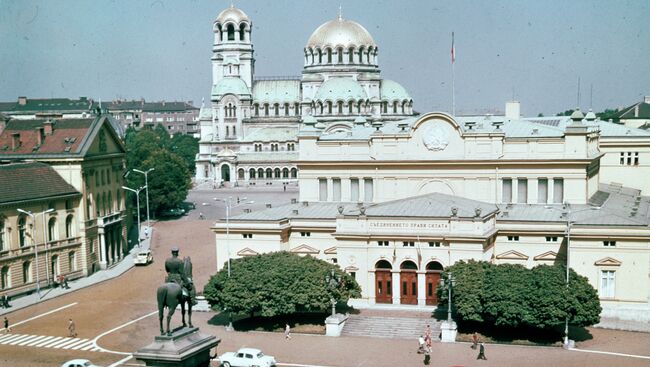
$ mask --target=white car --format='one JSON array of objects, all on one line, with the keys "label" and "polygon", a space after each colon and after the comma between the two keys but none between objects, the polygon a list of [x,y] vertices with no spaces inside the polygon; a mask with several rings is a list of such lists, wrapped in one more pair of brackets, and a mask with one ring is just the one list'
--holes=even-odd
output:
[{"label": "white car", "polygon": [[268,367],[277,366],[274,357],[264,355],[259,349],[249,348],[241,348],[236,353],[232,352],[227,352],[219,357],[222,366],[227,367]]},{"label": "white car", "polygon": [[137,253],[135,258],[134,259],[134,264],[137,265],[147,265],[153,261],[151,250],[146,249],[148,250],[143,250]]},{"label": "white car", "polygon": [[89,360],[85,359],[75,359],[66,362],[60,367],[98,367],[90,362]]}]

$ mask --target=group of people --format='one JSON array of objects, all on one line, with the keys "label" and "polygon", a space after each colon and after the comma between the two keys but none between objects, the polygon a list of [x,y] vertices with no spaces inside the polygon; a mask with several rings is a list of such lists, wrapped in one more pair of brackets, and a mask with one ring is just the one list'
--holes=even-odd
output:
[{"label": "group of people", "polygon": [[1,296],[0,297],[0,307],[9,308],[12,306],[9,303],[9,297],[5,294]]},{"label": "group of people", "polygon": [[65,275],[60,274],[60,275],[57,276],[57,281],[59,286],[60,286],[64,289],[70,289],[67,278]]},{"label": "group of people", "polygon": [[[429,366],[430,362],[430,355],[432,347],[431,329],[428,323],[423,334],[418,339],[418,343],[419,345],[417,353],[420,354],[425,354],[424,364]],[[485,346],[483,342],[479,342],[479,336],[476,331],[472,336],[472,343],[471,348],[475,350],[479,348],[479,353],[476,359],[486,360],[485,351]]]},{"label": "group of people", "polygon": [[472,336],[472,344],[471,348],[474,349],[479,349],[479,355],[478,353],[477,359],[487,360],[486,356],[485,355],[485,346],[483,342],[482,343],[481,341],[479,345],[479,340],[478,334],[476,331]]}]

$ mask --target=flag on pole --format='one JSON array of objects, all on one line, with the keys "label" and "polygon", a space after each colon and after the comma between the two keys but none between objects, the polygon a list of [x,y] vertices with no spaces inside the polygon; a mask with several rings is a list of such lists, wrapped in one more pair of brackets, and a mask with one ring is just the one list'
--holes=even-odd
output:
[{"label": "flag on pole", "polygon": [[454,32],[452,32],[452,38],[451,53],[451,57],[452,65],[455,61],[455,51],[454,36]]}]

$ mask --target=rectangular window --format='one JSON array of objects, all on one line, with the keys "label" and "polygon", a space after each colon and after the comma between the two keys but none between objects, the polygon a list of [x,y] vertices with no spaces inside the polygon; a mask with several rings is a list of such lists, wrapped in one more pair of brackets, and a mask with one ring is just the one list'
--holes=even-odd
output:
[{"label": "rectangular window", "polygon": [[505,203],[511,203],[512,201],[512,179],[507,178],[502,180],[502,202]]},{"label": "rectangular window", "polygon": [[373,200],[373,179],[371,178],[364,178],[364,201],[367,202],[372,202]]},{"label": "rectangular window", "polygon": [[302,237],[310,237],[311,233],[309,232],[300,232]]},{"label": "rectangular window", "polygon": [[538,178],[538,203],[540,204],[544,204],[548,203],[548,179],[544,178],[540,178],[539,180]]},{"label": "rectangular window", "polygon": [[546,238],[546,242],[557,242],[558,238],[559,237],[553,236],[547,236]]},{"label": "rectangular window", "polygon": [[517,202],[520,203],[527,203],[528,186],[527,184],[528,182],[526,178],[518,178],[518,198]]},{"label": "rectangular window", "polygon": [[351,187],[351,202],[355,202],[359,200],[359,179],[357,178],[352,178],[350,179]]},{"label": "rectangular window", "polygon": [[606,247],[616,247],[616,241],[603,241],[603,245]]},{"label": "rectangular window", "polygon": [[519,236],[507,236],[507,240],[510,242],[518,242],[519,240]]},{"label": "rectangular window", "polygon": [[441,242],[437,241],[432,241],[434,242],[428,242],[430,248],[431,247],[439,247],[441,246]]},{"label": "rectangular window", "polygon": [[333,188],[333,201],[341,201],[341,181],[339,178],[335,178],[332,180]]},{"label": "rectangular window", "polygon": [[611,270],[601,270],[601,281],[600,294],[601,298],[615,298],[615,271]]},{"label": "rectangular window", "polygon": [[412,241],[403,241],[403,247],[414,247],[414,242]]},{"label": "rectangular window", "polygon": [[242,234],[243,238],[249,238],[249,239],[253,237],[253,235],[249,233],[246,233]]},{"label": "rectangular window", "polygon": [[319,201],[327,201],[327,179],[321,178],[319,180]]},{"label": "rectangular window", "polygon": [[385,247],[389,246],[389,241],[377,241],[378,246],[382,246]]},{"label": "rectangular window", "polygon": [[639,154],[640,153],[636,152],[634,154],[634,165],[637,166],[639,165]]},{"label": "rectangular window", "polygon": [[554,178],[553,185],[554,190],[553,197],[554,195],[553,202],[556,203],[562,203],[564,198],[563,191],[564,188],[563,185],[564,182],[562,178]]},{"label": "rectangular window", "polygon": [[626,153],[622,152],[620,154],[620,165],[624,165],[625,163],[625,154]]},{"label": "rectangular window", "polygon": [[355,279],[356,279],[356,272],[351,272],[349,273],[352,278]]},{"label": "rectangular window", "polygon": [[632,165],[632,152],[627,152],[627,165]]}]

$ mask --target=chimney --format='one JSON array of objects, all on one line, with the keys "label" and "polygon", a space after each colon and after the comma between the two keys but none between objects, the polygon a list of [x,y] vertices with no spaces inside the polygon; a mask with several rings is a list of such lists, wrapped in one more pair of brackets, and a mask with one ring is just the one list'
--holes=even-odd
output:
[{"label": "chimney", "polygon": [[18,104],[22,106],[26,105],[27,101],[27,97],[25,96],[22,96],[18,97]]},{"label": "chimney", "polygon": [[650,96],[645,96],[644,99],[644,103],[650,104]]},{"label": "chimney", "polygon": [[12,149],[14,150],[21,146],[20,137],[20,133],[12,133]]},{"label": "chimney", "polygon": [[506,118],[515,119],[519,119],[520,117],[520,102],[516,101],[509,101],[511,102],[506,102],[505,111],[505,116]]},{"label": "chimney", "polygon": [[44,122],[44,131],[45,135],[52,135],[54,127],[54,122],[50,120]]},{"label": "chimney", "polygon": [[297,203],[297,199],[296,198],[292,198],[291,200],[291,204],[296,204]]},{"label": "chimney", "polygon": [[45,132],[43,127],[38,127],[36,128],[37,140],[37,145],[39,146],[43,144],[45,139]]}]

